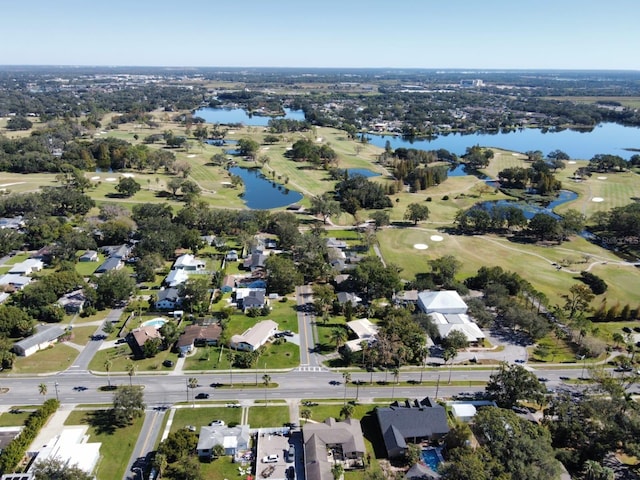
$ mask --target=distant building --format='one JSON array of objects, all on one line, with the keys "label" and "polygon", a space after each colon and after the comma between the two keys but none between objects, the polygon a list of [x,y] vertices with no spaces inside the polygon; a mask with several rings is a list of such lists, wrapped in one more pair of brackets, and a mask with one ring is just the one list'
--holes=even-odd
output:
[{"label": "distant building", "polygon": [[127,342],[136,357],[144,357],[143,348],[142,348],[147,341],[154,339],[162,339],[162,335],[160,334],[159,329],[153,326],[143,326],[135,329],[128,333],[126,337]]},{"label": "distant building", "polygon": [[88,443],[87,426],[75,426],[71,427],[64,427],[61,433],[49,442],[39,451],[35,460],[32,464],[29,470],[31,471],[36,464],[40,461],[56,458],[69,465],[75,465],[80,469],[89,474],[93,472],[100,458],[100,451],[101,443]]},{"label": "distant building", "polygon": [[453,331],[459,331],[463,333],[469,343],[476,344],[480,343],[484,340],[485,336],[481,329],[470,318],[466,313],[468,309],[467,305],[456,291],[423,291],[418,294],[418,307],[425,313],[429,315],[437,328],[440,338],[445,338]]},{"label": "distant building", "polygon": [[173,310],[183,302],[179,294],[179,289],[172,287],[159,290],[156,296],[155,308],[159,310]]},{"label": "distant building", "polygon": [[85,295],[83,289],[79,289],[68,293],[62,296],[57,302],[61,306],[62,306],[67,313],[78,313],[82,311],[87,300]]},{"label": "distant building", "polygon": [[41,271],[44,267],[44,262],[38,259],[28,259],[16,264],[12,266],[8,272],[9,274],[22,275],[30,275],[36,272]]},{"label": "distant building", "polygon": [[185,254],[177,258],[172,267],[172,270],[183,270],[187,272],[197,272],[202,271],[206,269],[206,262],[190,254]]},{"label": "distant building", "polygon": [[213,346],[217,345],[220,336],[222,332],[222,327],[217,323],[209,325],[191,325],[186,327],[184,331],[179,337],[176,343],[176,349],[182,353],[189,353],[197,346]]},{"label": "distant building", "polygon": [[78,258],[79,263],[80,262],[97,262],[99,258],[98,252],[93,250],[88,250]]},{"label": "distant building", "polygon": [[110,271],[117,270],[123,267],[124,265],[121,258],[112,256],[107,258],[95,271],[94,273],[99,274],[105,273]]},{"label": "distant building", "polygon": [[347,326],[351,329],[358,338],[350,341],[346,342],[345,346],[353,352],[357,352],[362,350],[362,342],[366,342],[370,345],[374,344],[377,340],[377,336],[379,327],[366,318],[347,322]]},{"label": "distant building", "polygon": [[22,290],[26,285],[30,284],[32,280],[30,277],[14,274],[6,274],[0,276],[0,287],[10,287],[16,290]]}]

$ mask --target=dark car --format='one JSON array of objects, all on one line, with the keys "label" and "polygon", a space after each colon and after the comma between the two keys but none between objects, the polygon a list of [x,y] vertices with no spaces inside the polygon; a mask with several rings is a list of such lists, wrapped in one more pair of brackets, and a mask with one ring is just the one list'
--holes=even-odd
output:
[{"label": "dark car", "polygon": [[194,397],[197,399],[207,399],[209,398],[209,394],[207,393],[199,393]]},{"label": "dark car", "polygon": [[286,336],[291,337],[293,336],[293,332],[289,330],[286,330],[281,333]]},{"label": "dark car", "polygon": [[174,362],[171,360],[168,359],[163,361],[163,366],[168,367],[172,367],[174,366]]}]

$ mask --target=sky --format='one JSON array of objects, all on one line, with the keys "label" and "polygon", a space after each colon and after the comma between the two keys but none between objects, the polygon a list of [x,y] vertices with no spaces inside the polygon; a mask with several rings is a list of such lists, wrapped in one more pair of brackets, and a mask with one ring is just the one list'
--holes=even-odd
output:
[{"label": "sky", "polygon": [[191,0],[187,1],[147,0],[2,0],[0,4],[0,65],[206,66],[211,67],[287,67],[519,69],[603,69],[640,70],[640,0],[404,0],[318,0]]}]

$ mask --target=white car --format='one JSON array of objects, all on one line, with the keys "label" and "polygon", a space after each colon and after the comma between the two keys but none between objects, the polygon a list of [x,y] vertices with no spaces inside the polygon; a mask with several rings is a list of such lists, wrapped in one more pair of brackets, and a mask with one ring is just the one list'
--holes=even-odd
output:
[{"label": "white car", "polygon": [[279,455],[277,454],[272,454],[262,458],[262,463],[277,463],[279,459]]},{"label": "white car", "polygon": [[215,420],[210,423],[210,426],[224,426],[225,424],[226,423],[222,420]]}]

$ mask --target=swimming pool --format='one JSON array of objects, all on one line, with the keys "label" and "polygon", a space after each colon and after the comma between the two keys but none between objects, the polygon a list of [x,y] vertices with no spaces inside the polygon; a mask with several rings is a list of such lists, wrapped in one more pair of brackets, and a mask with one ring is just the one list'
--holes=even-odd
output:
[{"label": "swimming pool", "polygon": [[151,320],[145,321],[140,325],[144,327],[148,326],[152,326],[156,328],[157,329],[161,328],[167,321],[166,320],[159,317]]},{"label": "swimming pool", "polygon": [[437,472],[439,464],[443,462],[443,459],[439,448],[426,448],[428,449],[423,449],[421,455],[424,462],[427,465],[434,471]]}]

